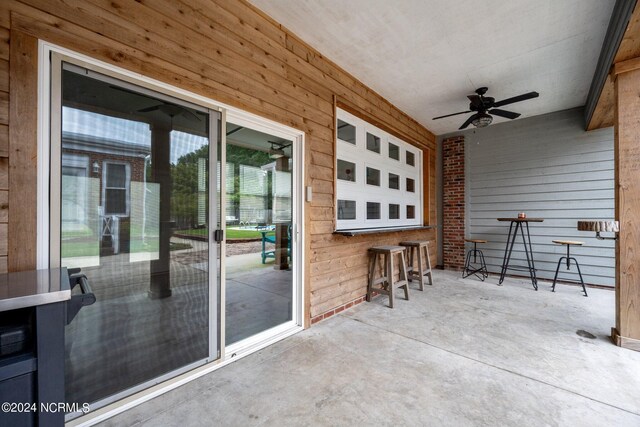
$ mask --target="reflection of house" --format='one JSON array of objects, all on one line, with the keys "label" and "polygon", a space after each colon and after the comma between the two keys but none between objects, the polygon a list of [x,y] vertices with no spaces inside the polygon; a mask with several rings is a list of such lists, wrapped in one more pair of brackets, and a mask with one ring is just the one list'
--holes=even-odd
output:
[{"label": "reflection of house", "polygon": [[63,152],[62,175],[99,178],[101,196],[100,205],[103,209],[104,215],[114,215],[126,218],[129,214],[129,193],[131,181],[144,181],[145,167],[145,159],[150,153],[150,147],[146,145],[95,138],[85,135],[65,133],[63,135]]},{"label": "reflection of house", "polygon": [[[99,235],[101,254],[116,253],[127,249],[131,209],[131,182],[144,182],[147,165],[146,160],[150,154],[150,143],[148,138],[141,143],[123,140],[116,140],[78,133],[63,131],[62,138],[62,173],[63,177],[62,196],[62,218],[74,218],[63,224],[62,235],[76,236],[91,232],[95,237]],[[125,121],[73,110],[72,114],[94,115],[94,124],[102,124],[106,121]],[[98,215],[90,215],[96,209]],[[95,224],[95,218],[100,218],[99,222]]]}]

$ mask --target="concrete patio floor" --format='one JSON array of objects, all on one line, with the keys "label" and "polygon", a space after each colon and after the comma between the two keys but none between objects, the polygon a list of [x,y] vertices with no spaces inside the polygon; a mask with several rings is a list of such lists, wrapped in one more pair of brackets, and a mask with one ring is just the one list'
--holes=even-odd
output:
[{"label": "concrete patio floor", "polygon": [[[410,302],[397,297],[395,309],[386,308],[387,298],[380,297],[334,316],[286,340],[240,360],[106,421],[105,426],[321,425],[377,425],[626,426],[640,426],[640,353],[619,348],[611,344],[607,337],[614,322],[614,291],[591,289],[586,299],[577,287],[558,285],[556,293],[550,293],[550,284],[541,281],[540,291],[535,292],[527,281],[509,278],[501,288],[493,276],[483,283],[473,278],[462,280],[456,272],[435,271],[435,285],[422,292],[412,289]],[[597,336],[593,340],[575,334],[580,329]]]}]

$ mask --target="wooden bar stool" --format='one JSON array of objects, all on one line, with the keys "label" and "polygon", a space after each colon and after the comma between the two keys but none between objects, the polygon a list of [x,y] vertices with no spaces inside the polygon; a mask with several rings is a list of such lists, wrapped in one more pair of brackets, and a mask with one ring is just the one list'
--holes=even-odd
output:
[{"label": "wooden bar stool", "polygon": [[[477,249],[477,243],[483,244],[487,243],[487,240],[477,239],[465,239],[466,242],[473,243],[474,247],[470,250],[467,253],[462,277],[465,278],[474,275],[483,281],[488,277],[488,272],[484,256],[481,250]],[[471,257],[473,254],[473,262],[471,262]]]},{"label": "wooden bar stool", "polygon": [[[399,243],[402,246],[407,247],[407,265],[408,281],[418,280],[419,288],[422,292],[424,289],[424,277],[428,275],[429,285],[433,285],[432,271],[431,266],[428,247],[429,243],[428,241],[404,241]],[[414,255],[417,255],[417,270],[414,262]],[[423,261],[423,253],[426,260],[426,267]]]},{"label": "wooden bar stool", "polygon": [[585,243],[579,241],[557,240],[553,240],[554,243],[566,246],[567,250],[567,255],[562,257],[559,259],[552,286],[552,292],[555,292],[555,287],[560,267],[563,260],[566,260],[567,271],[570,270],[571,260],[573,260],[576,266],[580,279],[580,281],[571,280],[571,282],[578,283],[582,285],[583,291],[586,298],[588,296],[578,262],[575,258],[570,256],[570,247],[573,245],[577,246],[581,246]]},{"label": "wooden bar stool", "polygon": [[[366,300],[371,301],[373,291],[389,296],[389,304],[390,308],[394,308],[394,289],[398,287],[404,287],[405,297],[409,301],[407,270],[405,260],[405,255],[406,249],[402,246],[377,246],[369,249],[369,276]],[[394,282],[394,255],[398,256],[400,269],[399,276],[399,280]],[[383,276],[376,278],[376,268],[378,261],[383,262],[384,272]],[[374,287],[380,283],[381,287]]]}]

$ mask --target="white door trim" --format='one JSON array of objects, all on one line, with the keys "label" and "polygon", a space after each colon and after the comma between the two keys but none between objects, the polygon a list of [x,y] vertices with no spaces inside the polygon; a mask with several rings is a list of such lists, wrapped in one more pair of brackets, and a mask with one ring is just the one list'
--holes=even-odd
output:
[{"label": "white door trim", "polygon": [[[226,111],[226,121],[278,137],[292,141],[293,176],[292,201],[293,214],[292,221],[292,257],[294,261],[292,266],[294,283],[292,299],[296,306],[292,313],[292,320],[284,324],[290,327],[303,327],[305,314],[304,309],[304,262],[305,256],[302,236],[304,236],[304,204],[303,200],[304,157],[304,133],[252,114],[236,109]],[[244,351],[257,345],[267,338],[266,331],[228,346],[226,350],[232,354]],[[226,146],[226,139],[222,151]],[[221,273],[224,274],[224,267]],[[221,194],[226,192],[221,190]]]}]

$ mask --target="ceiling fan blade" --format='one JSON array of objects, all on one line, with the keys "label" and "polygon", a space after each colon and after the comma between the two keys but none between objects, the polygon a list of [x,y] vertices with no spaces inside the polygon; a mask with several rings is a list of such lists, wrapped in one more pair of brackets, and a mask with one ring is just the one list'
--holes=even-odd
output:
[{"label": "ceiling fan blade", "polygon": [[[245,128],[241,126],[238,126],[234,129],[228,130],[226,134],[226,136],[229,136]],[[230,129],[230,124],[227,124],[227,129]]]},{"label": "ceiling fan blade", "polygon": [[193,122],[197,122],[202,121],[201,118],[191,111],[187,109],[183,108],[182,112],[181,113],[186,119],[191,121]]},{"label": "ceiling fan blade", "polygon": [[158,105],[157,105],[137,110],[137,112],[149,112],[157,110],[162,104]]},{"label": "ceiling fan blade", "polygon": [[140,93],[135,91],[124,88],[117,86],[113,85],[109,85],[109,88],[123,92],[131,94],[142,97],[146,97],[146,95]]},{"label": "ceiling fan blade", "polygon": [[448,117],[457,115],[464,114],[471,112],[470,110],[468,111],[458,112],[456,113],[445,115],[437,117],[435,117],[431,120],[435,120]]},{"label": "ceiling fan blade", "polygon": [[510,98],[505,99],[494,103],[494,107],[498,107],[518,102],[538,97],[540,93],[534,92],[531,92]]},{"label": "ceiling fan blade", "polygon": [[466,122],[464,122],[462,126],[458,129],[460,130],[464,129],[469,126],[474,119],[479,115],[477,114],[473,114],[468,118]]},{"label": "ceiling fan blade", "polygon": [[491,114],[511,119],[515,119],[519,117],[521,114],[499,109],[493,109],[487,112]]},{"label": "ceiling fan blade", "polygon": [[471,103],[474,107],[478,108],[482,107],[483,103],[481,98],[479,95],[475,94],[473,95],[469,95],[467,96]]}]

